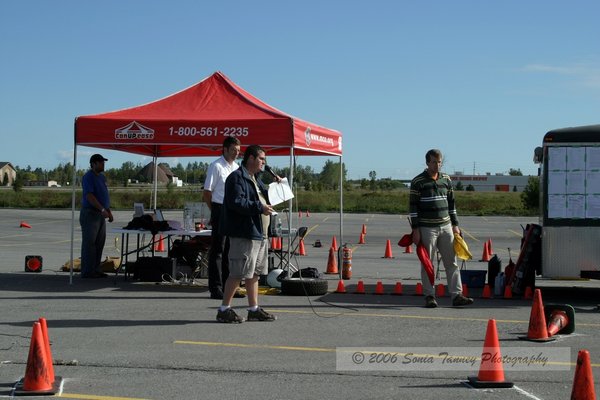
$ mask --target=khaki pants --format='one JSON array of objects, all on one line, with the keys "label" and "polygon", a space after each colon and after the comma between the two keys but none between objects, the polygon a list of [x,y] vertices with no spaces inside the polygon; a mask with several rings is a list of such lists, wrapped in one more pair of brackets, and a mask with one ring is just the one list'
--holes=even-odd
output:
[{"label": "khaki pants", "polygon": [[[421,241],[427,250],[433,263],[435,262],[436,250],[439,251],[446,273],[448,291],[453,298],[462,292],[462,285],[459,268],[456,262],[456,257],[453,245],[454,236],[451,223],[438,227],[420,227]],[[435,292],[424,269],[425,268],[421,268],[421,276],[423,287],[424,296],[434,296]]]}]

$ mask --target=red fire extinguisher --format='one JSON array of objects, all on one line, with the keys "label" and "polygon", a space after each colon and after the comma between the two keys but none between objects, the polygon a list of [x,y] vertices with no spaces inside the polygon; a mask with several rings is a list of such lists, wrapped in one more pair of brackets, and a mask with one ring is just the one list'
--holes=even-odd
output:
[{"label": "red fire extinguisher", "polygon": [[352,273],[352,249],[348,247],[347,248],[347,244],[344,244],[342,251],[343,255],[342,266],[342,278],[345,280],[351,279]]}]

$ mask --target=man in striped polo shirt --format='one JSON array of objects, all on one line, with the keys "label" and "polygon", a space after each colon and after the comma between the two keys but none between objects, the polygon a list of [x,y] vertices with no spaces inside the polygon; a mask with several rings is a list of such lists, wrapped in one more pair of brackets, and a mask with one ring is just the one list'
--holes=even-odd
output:
[{"label": "man in striped polo shirt", "polygon": [[[447,174],[440,171],[442,164],[442,154],[440,150],[433,149],[426,152],[426,161],[427,169],[412,180],[410,187],[409,208],[412,230],[412,237],[415,244],[422,242],[431,258],[435,255],[436,249],[440,253],[446,273],[448,290],[452,298],[452,306],[462,306],[472,304],[474,299],[466,297],[462,294],[462,286],[459,268],[456,262],[456,257],[453,246],[454,235],[460,235],[451,179]],[[421,268],[421,276],[425,298],[425,305],[428,309],[437,307],[433,286],[430,282],[424,268]]]}]

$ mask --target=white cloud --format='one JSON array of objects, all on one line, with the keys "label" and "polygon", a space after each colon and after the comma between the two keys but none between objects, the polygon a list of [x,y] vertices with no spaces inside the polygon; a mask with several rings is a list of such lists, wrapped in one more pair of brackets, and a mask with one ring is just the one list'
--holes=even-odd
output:
[{"label": "white cloud", "polygon": [[523,67],[521,71],[537,73],[536,72],[560,75],[573,77],[580,85],[593,88],[600,88],[600,66],[592,64],[578,64],[558,66],[557,65],[535,64],[530,64]]}]

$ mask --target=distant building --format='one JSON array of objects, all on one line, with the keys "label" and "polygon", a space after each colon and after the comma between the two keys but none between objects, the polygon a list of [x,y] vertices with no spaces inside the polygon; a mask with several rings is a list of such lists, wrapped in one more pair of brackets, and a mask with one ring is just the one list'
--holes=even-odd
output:
[{"label": "distant building", "polygon": [[[173,183],[177,184],[177,178],[174,174],[169,168],[168,164],[159,163],[157,170],[157,182],[164,184]],[[154,182],[154,162],[151,162],[148,164],[139,171],[138,175],[144,178],[148,182]]]},{"label": "distant building", "polygon": [[516,191],[521,193],[527,185],[530,176],[516,176],[500,174],[493,175],[489,173],[485,175],[464,175],[461,173],[456,172],[449,177],[451,177],[454,187],[460,182],[465,191],[468,185],[472,185],[475,191],[480,192],[489,192],[493,191],[508,192]]},{"label": "distant building", "polygon": [[29,180],[24,183],[25,186],[46,187],[61,187],[61,185],[55,180]]},{"label": "distant building", "polygon": [[16,171],[10,162],[0,162],[0,185],[7,186],[12,186],[16,178]]}]

